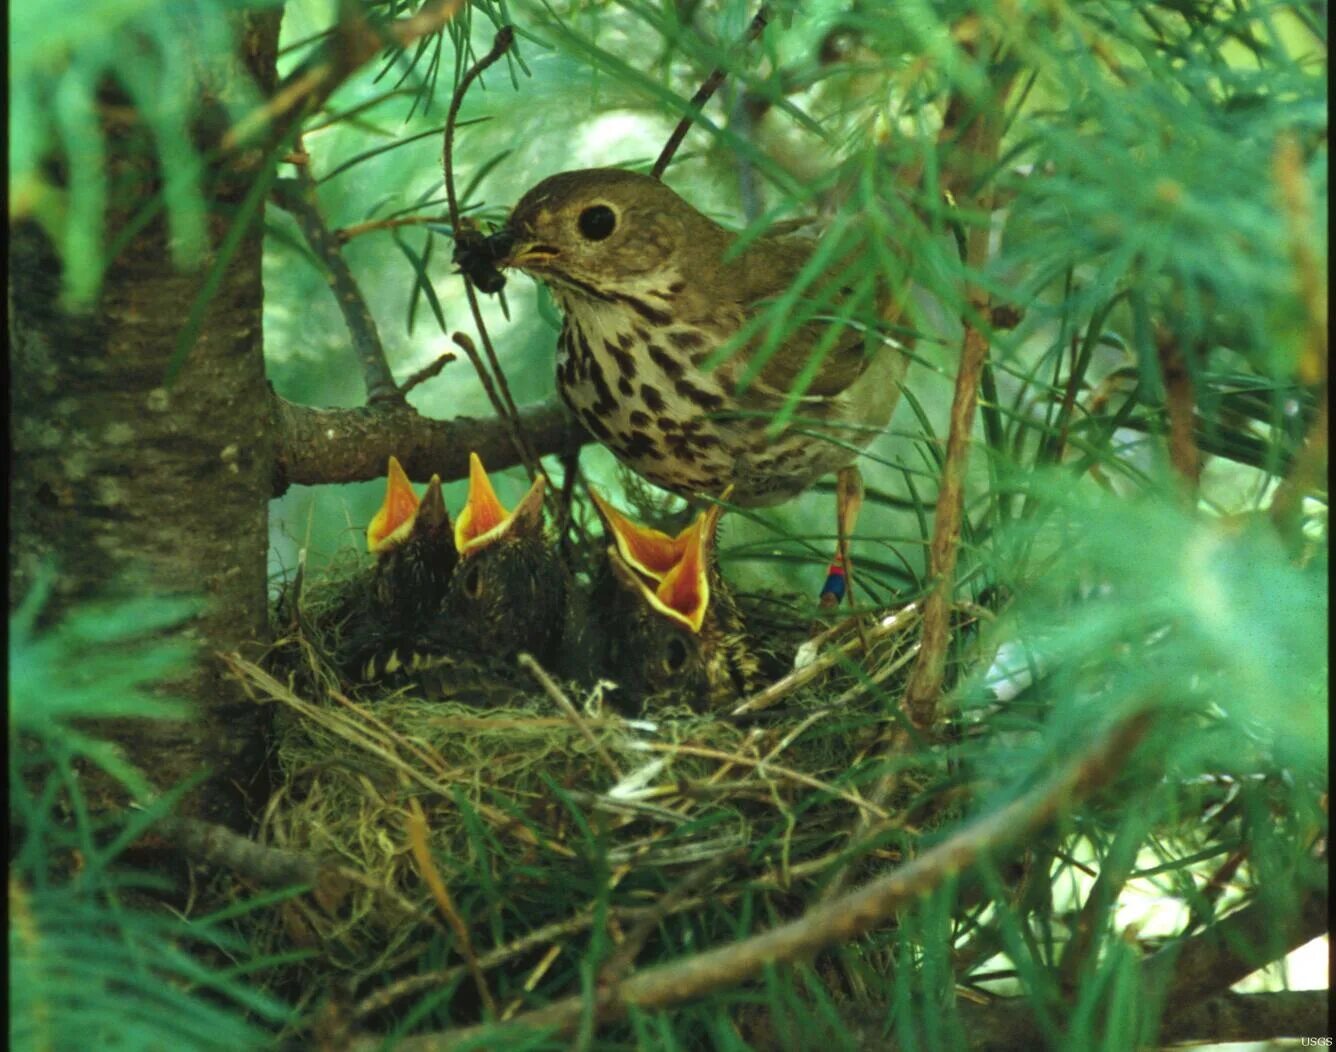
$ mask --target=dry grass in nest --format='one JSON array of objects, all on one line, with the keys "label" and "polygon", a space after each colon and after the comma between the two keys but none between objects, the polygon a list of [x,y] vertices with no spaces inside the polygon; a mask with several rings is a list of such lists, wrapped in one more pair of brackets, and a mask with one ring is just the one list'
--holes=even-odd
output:
[{"label": "dry grass in nest", "polygon": [[[309,587],[300,617],[263,667],[234,657],[230,664],[257,702],[275,704],[276,788],[263,817],[260,840],[318,858],[349,876],[348,893],[336,910],[300,906],[299,941],[318,949],[306,972],[383,985],[389,973],[423,971],[428,947],[441,932],[479,968],[523,967],[495,981],[504,989],[531,983],[539,943],[550,968],[553,946],[592,923],[601,908],[614,942],[666,915],[694,911],[710,938],[726,937],[729,905],[744,893],[786,898],[841,868],[851,842],[883,838],[860,865],[884,865],[900,855],[894,839],[914,834],[905,817],[926,779],[903,758],[901,775],[887,781],[884,759],[893,721],[886,708],[912,657],[911,616],[864,632],[872,647],[870,659],[854,669],[822,656],[832,667],[771,700],[784,706],[746,716],[656,710],[653,720],[627,720],[601,701],[601,690],[556,686],[560,704],[526,671],[458,667],[459,681],[490,677],[488,692],[503,702],[483,709],[445,698],[425,699],[413,689],[346,691],[328,661],[338,640],[320,634],[321,614],[336,607],[327,591],[338,583]],[[291,908],[284,919],[256,913],[256,942],[272,952],[291,946],[295,928]],[[823,656],[862,646],[854,628],[828,638]],[[368,1013],[388,999],[383,990],[365,1000]],[[426,851],[414,851],[414,832],[424,837]]]}]

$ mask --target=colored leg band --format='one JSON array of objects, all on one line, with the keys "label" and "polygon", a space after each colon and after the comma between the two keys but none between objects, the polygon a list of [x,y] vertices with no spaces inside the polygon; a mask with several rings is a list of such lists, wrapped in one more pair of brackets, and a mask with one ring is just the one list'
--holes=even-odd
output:
[{"label": "colored leg band", "polygon": [[823,597],[829,595],[838,600],[844,599],[847,584],[843,567],[837,564],[832,564],[829,569],[827,577],[820,594]]}]

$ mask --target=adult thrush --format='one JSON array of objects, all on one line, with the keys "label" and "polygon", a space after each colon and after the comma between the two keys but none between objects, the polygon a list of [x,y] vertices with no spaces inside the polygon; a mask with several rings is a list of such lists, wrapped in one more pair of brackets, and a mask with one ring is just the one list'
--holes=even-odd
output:
[{"label": "adult thrush", "polygon": [[[753,324],[765,305],[790,292],[814,253],[815,241],[795,234],[760,237],[736,251],[737,234],[711,220],[658,180],[621,169],[588,169],[551,176],[524,194],[494,241],[502,264],[523,270],[547,286],[566,316],[557,351],[557,390],[587,429],[639,475],[681,496],[718,495],[732,484],[734,502],[750,507],[788,500],[831,471],[841,471],[836,510],[841,566],[848,565],[844,543],[861,502],[861,483],[852,464],[860,448],[889,423],[909,357],[871,327],[838,320],[843,304],[853,305],[854,289],[836,284],[842,261],[834,260],[810,284],[810,297],[826,305],[825,315],[796,326],[762,362],[767,327]],[[789,423],[776,431],[770,426],[801,378],[807,381]],[[751,335],[728,359],[709,371],[704,363],[750,325]],[[899,308],[882,292],[875,305],[880,325],[896,320]]]},{"label": "adult thrush", "polygon": [[638,525],[591,491],[609,537],[606,572],[595,586],[594,609],[602,621],[604,670],[616,680],[633,707],[641,709],[654,704],[685,704],[700,711],[725,703],[753,689],[759,669],[747,642],[742,618],[716,567],[714,548],[721,507],[713,504],[675,537]]}]

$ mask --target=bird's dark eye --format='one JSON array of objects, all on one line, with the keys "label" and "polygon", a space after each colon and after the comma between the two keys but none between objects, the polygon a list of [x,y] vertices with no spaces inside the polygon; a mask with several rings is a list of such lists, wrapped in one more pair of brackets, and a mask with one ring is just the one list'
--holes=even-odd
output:
[{"label": "bird's dark eye", "polygon": [[578,219],[578,226],[581,233],[586,239],[593,241],[599,241],[608,237],[614,230],[616,223],[615,213],[608,206],[599,204],[591,206],[582,211]]},{"label": "bird's dark eye", "polygon": [[664,669],[670,673],[675,673],[681,670],[687,662],[688,650],[685,641],[679,636],[674,635],[668,639],[664,654]]},{"label": "bird's dark eye", "polygon": [[478,566],[475,561],[465,568],[461,584],[465,595],[472,599],[477,599],[482,593],[482,581]]}]

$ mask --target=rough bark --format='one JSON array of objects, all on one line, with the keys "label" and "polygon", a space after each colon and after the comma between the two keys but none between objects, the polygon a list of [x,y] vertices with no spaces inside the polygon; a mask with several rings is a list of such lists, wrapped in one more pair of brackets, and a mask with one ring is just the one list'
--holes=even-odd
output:
[{"label": "rough bark", "polygon": [[[347,409],[322,409],[296,405],[275,396],[275,428],[278,444],[273,496],[281,496],[290,485],[361,481],[384,478],[387,458],[392,452],[412,479],[425,482],[434,472],[446,481],[467,477],[469,452],[476,451],[490,472],[523,462],[503,422],[498,418],[480,419],[457,417],[447,420],[432,420],[421,416],[411,407],[363,407]],[[574,453],[589,437],[559,402],[548,402],[522,409],[519,420],[526,436],[539,455]]]},{"label": "rough bark", "polygon": [[[53,565],[57,573],[53,604],[57,610],[88,597],[124,592],[201,595],[206,604],[184,631],[202,644],[186,680],[164,687],[195,702],[195,718],[181,723],[137,723],[105,729],[159,786],[171,786],[204,769],[211,775],[182,807],[184,813],[235,826],[243,819],[243,796],[264,763],[262,709],[247,701],[213,656],[215,650],[242,648],[266,632],[267,505],[273,483],[275,446],[262,350],[261,226],[256,222],[227,266],[184,366],[170,388],[165,379],[187,311],[203,287],[208,270],[180,273],[169,259],[166,225],[160,217],[141,229],[110,264],[98,302],[84,315],[65,314],[58,303],[61,266],[41,233],[29,225],[14,230],[10,250],[12,454],[11,603],[24,596],[41,565]],[[107,135],[113,184],[125,188],[108,217],[108,231],[116,231],[152,197],[159,183],[143,132],[132,125]],[[256,151],[245,151],[211,173],[211,243],[218,246],[255,174]],[[265,92],[273,88],[279,12],[246,15],[237,39],[241,59]]]}]

